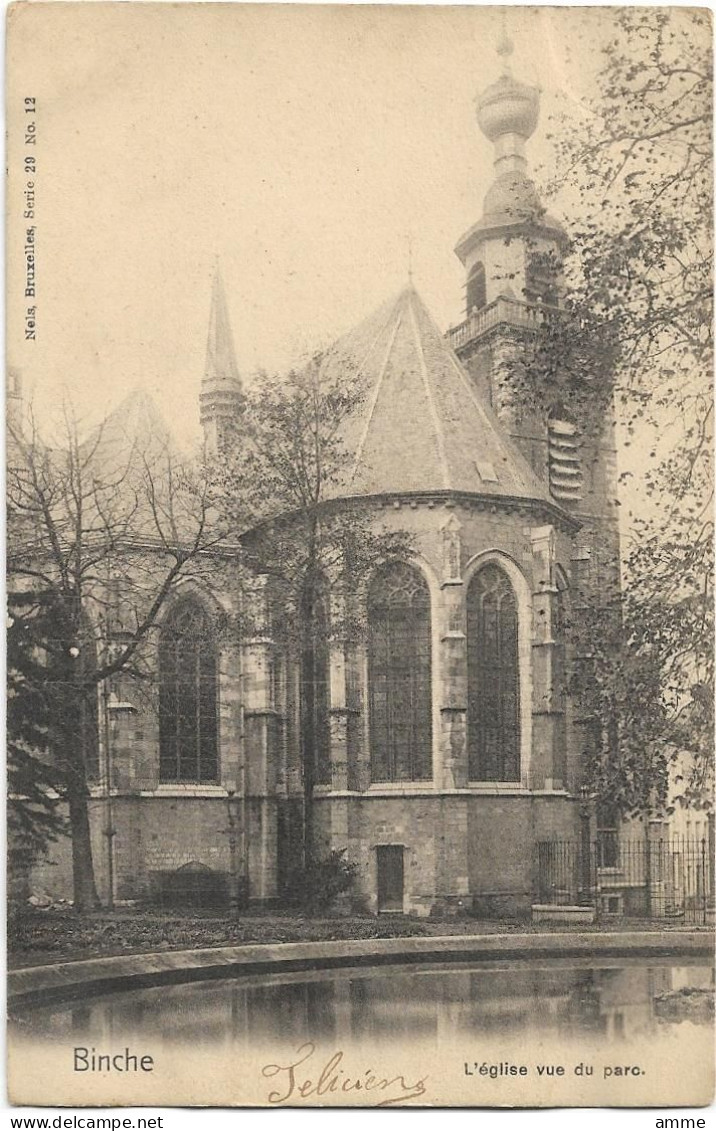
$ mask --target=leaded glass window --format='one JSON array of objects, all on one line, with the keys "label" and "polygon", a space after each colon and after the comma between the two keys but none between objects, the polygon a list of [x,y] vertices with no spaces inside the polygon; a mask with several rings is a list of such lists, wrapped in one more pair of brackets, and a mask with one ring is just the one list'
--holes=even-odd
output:
[{"label": "leaded glass window", "polygon": [[373,782],[430,780],[432,775],[431,621],[429,591],[424,578],[415,568],[403,563],[393,563],[380,568],[370,586],[368,601],[369,640],[368,659],[371,777]]},{"label": "leaded glass window", "polygon": [[468,744],[470,781],[520,781],[520,720],[517,604],[513,588],[506,574],[497,566],[490,564],[478,571],[470,582],[467,597],[468,669]]},{"label": "leaded glass window", "polygon": [[160,782],[214,782],[218,780],[218,703],[216,642],[210,617],[200,605],[193,601],[184,601],[173,610],[162,628],[159,651],[159,720],[160,742]]}]

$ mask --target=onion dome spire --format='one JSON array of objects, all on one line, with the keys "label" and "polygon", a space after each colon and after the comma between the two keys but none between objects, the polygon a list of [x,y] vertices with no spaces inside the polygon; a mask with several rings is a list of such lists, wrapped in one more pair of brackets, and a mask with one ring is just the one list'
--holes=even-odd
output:
[{"label": "onion dome spire", "polygon": [[485,90],[477,99],[477,121],[483,133],[494,145],[494,164],[496,177],[484,199],[484,217],[499,216],[517,222],[531,218],[541,210],[540,200],[534,185],[528,174],[525,152],[525,144],[537,127],[539,115],[539,92],[537,88],[520,82],[513,77],[510,62],[514,45],[503,28],[496,50],[502,61],[502,73],[499,79]]},{"label": "onion dome spire", "polygon": [[[526,155],[526,143],[538,127],[541,94],[538,88],[516,79],[512,72],[513,41],[508,34],[504,19],[497,45],[497,54],[501,62],[501,76],[476,98],[476,114],[479,128],[494,145],[494,176],[484,198],[482,216],[459,239],[455,251],[473,283],[466,291],[466,307],[468,312],[489,303],[499,294],[512,294],[508,277],[514,278],[517,293],[525,293],[528,272],[524,256],[522,275],[516,264],[521,254],[517,250],[509,266],[504,262],[503,248],[498,255],[501,265],[498,271],[494,254],[485,258],[484,247],[489,240],[503,240],[506,236],[538,238],[553,246],[565,246],[566,234],[557,220],[545,213],[536,187],[530,175]],[[480,282],[482,271],[486,282]]]}]

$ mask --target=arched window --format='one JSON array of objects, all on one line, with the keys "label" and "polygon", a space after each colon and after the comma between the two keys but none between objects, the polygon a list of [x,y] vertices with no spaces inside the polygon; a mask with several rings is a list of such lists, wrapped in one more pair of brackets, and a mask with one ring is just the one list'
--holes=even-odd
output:
[{"label": "arched window", "polygon": [[486,304],[486,283],[485,270],[482,263],[476,263],[470,272],[467,283],[466,296],[466,309],[467,317],[475,309],[482,309]]},{"label": "arched window", "polygon": [[368,617],[369,627],[368,660],[371,777],[373,782],[428,780],[432,778],[431,621],[429,591],[424,578],[417,570],[404,563],[392,563],[381,568],[373,578],[368,595]]},{"label": "arched window", "polygon": [[509,579],[499,567],[491,563],[478,571],[469,585],[467,598],[468,668],[468,736],[470,781],[520,781],[520,717],[518,639],[518,616],[515,594]]},{"label": "arched window", "polygon": [[301,660],[301,734],[304,770],[312,770],[315,784],[331,784],[330,745],[330,627],[329,591],[324,579],[320,579],[304,596],[303,618],[305,629]]},{"label": "arched window", "polygon": [[199,603],[187,599],[172,610],[162,629],[159,650],[159,694],[160,782],[214,782],[218,780],[218,728],[217,653],[214,633],[210,618]]}]

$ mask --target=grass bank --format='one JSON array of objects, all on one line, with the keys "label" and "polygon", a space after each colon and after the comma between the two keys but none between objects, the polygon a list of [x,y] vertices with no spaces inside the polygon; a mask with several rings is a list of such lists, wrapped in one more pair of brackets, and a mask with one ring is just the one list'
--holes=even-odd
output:
[{"label": "grass bank", "polygon": [[[8,961],[11,968],[54,962],[154,951],[219,947],[255,943],[305,942],[485,934],[568,932],[576,929],[570,924],[534,925],[516,922],[477,920],[473,918],[421,919],[404,916],[357,916],[309,917],[300,913],[242,912],[236,917],[207,913],[180,914],[133,910],[79,915],[70,910],[29,910],[13,917],[8,927]],[[578,928],[580,932],[626,930],[662,931],[683,928],[683,924],[650,920],[621,922],[610,921]]]}]

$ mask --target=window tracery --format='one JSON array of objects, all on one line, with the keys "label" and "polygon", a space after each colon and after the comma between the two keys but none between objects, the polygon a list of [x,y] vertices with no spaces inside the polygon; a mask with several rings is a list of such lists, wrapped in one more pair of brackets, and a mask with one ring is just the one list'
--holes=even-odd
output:
[{"label": "window tracery", "polygon": [[429,590],[425,580],[418,570],[405,563],[391,563],[378,571],[371,584],[368,599],[368,663],[371,775],[374,782],[431,780],[432,775],[431,623]]},{"label": "window tracery", "polygon": [[160,782],[213,783],[218,780],[218,660],[214,632],[209,615],[197,601],[183,601],[173,609],[162,628],[159,649],[159,702]]},{"label": "window tracery", "polygon": [[507,575],[495,564],[487,564],[475,574],[468,588],[467,599],[468,709],[468,752],[470,781],[520,781],[520,743],[521,739],[518,634],[518,613],[515,593]]}]

